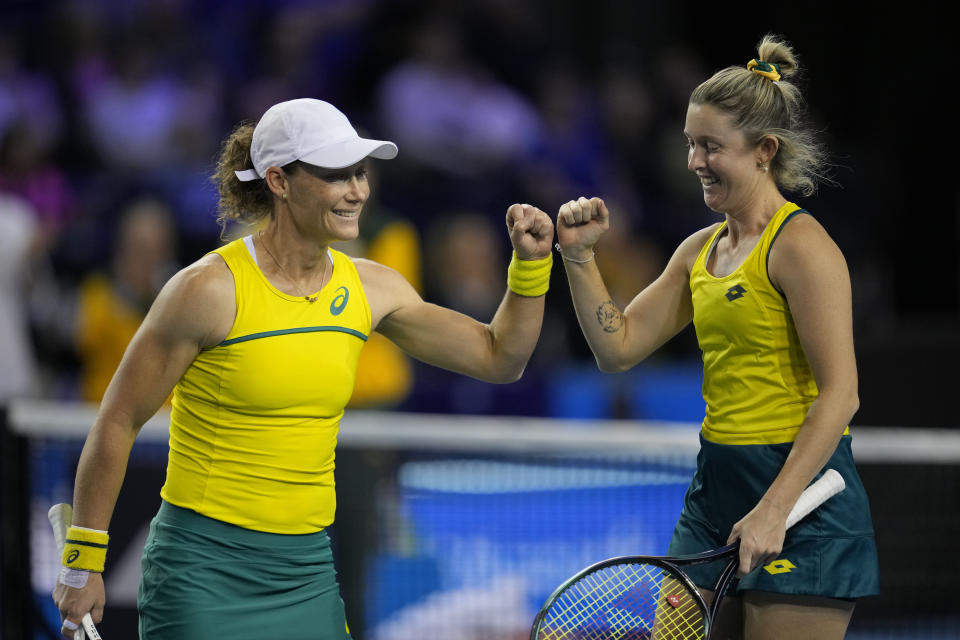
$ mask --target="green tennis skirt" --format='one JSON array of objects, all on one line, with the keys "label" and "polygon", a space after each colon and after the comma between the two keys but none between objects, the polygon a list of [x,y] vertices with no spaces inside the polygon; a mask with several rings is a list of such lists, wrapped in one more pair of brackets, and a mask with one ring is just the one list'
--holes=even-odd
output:
[{"label": "green tennis skirt", "polygon": [[350,638],[335,573],[329,539],[325,531],[301,535],[282,535],[249,530],[216,520],[164,502],[152,522],[142,558],[142,572],[138,595],[140,640],[208,640],[212,638],[283,638],[293,640],[345,640]]},{"label": "green tennis skirt", "polygon": [[[848,599],[877,594],[879,590],[878,560],[868,500],[854,464],[850,436],[843,436],[824,469],[833,468],[843,476],[847,488],[831,498],[787,531],[783,549],[777,560],[756,569],[739,581],[737,591],[756,590],[795,595],[812,595]],[[770,445],[725,445],[709,442],[702,438],[696,473],[684,498],[684,506],[668,550],[668,555],[688,555],[723,546],[735,523],[752,510],[780,471],[793,443]],[[713,588],[725,562],[683,568],[699,587]]]}]

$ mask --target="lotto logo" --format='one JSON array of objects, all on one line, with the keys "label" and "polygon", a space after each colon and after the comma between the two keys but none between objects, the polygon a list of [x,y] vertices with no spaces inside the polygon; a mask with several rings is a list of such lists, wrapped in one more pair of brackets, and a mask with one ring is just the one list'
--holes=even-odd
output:
[{"label": "lotto logo", "polygon": [[778,559],[764,566],[764,570],[773,575],[784,573],[788,573],[797,566],[787,559]]},{"label": "lotto logo", "polygon": [[733,301],[737,299],[742,298],[746,292],[746,290],[741,284],[737,284],[730,288],[729,288],[725,296],[729,301]]}]

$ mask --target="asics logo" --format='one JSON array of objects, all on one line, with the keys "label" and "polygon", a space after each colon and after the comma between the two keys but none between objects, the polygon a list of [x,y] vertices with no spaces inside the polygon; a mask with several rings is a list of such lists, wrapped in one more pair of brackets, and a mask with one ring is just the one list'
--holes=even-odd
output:
[{"label": "asics logo", "polygon": [[73,550],[67,557],[67,564],[71,564],[77,560],[80,554],[79,550]]},{"label": "asics logo", "polygon": [[347,304],[349,297],[349,291],[345,286],[341,286],[336,291],[337,294],[331,303],[330,308],[330,313],[335,316],[341,314]]}]

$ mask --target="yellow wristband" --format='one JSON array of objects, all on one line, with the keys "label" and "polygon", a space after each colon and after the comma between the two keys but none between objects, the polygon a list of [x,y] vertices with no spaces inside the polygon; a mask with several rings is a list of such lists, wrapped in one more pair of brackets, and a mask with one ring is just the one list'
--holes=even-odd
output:
[{"label": "yellow wristband", "polygon": [[66,568],[102,572],[104,569],[109,536],[106,532],[71,526],[67,531],[62,559],[62,563]]},{"label": "yellow wristband", "polygon": [[541,259],[527,260],[521,260],[514,251],[508,270],[508,286],[511,291],[521,296],[534,297],[543,295],[548,291],[553,259],[552,253]]}]

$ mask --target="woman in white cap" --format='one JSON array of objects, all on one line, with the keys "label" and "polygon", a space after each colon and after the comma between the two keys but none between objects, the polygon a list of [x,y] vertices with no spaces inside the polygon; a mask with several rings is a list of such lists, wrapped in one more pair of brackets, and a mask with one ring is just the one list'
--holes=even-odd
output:
[{"label": "woman in white cap", "polygon": [[335,512],[334,453],[339,422],[352,391],[358,355],[371,330],[379,331],[413,356],[431,364],[491,382],[518,380],[538,340],[551,264],[552,221],[536,207],[518,204],[509,207],[505,221],[514,250],[504,299],[489,325],[424,301],[398,272],[367,260],[351,259],[329,246],[358,235],[358,218],[370,191],[366,176],[367,158],[391,159],[398,153],[394,143],[360,138],[343,113],[324,101],[303,98],[273,105],[255,126],[239,126],[225,142],[214,179],[219,187],[221,221],[241,220],[260,230],[217,249],[175,275],[164,287],[132,341],[110,385],[80,457],[74,492],[74,520],[63,557],[64,568],[54,594],[68,637],[86,612],[101,620],[105,599],[102,577],[110,522],[131,447],[140,427],[173,392],[167,476],[144,553],[138,602],[141,640],[235,637],[349,638],[326,530]]}]

